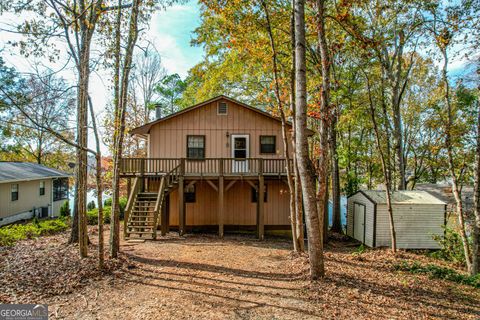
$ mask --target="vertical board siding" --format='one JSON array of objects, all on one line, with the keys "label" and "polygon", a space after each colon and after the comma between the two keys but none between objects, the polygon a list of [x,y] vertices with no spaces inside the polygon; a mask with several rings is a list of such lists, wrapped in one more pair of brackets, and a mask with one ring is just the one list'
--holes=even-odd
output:
[{"label": "vertical board siding", "polygon": [[[245,181],[238,181],[225,193],[224,222],[225,225],[235,225],[252,226],[256,225],[257,203],[251,202],[251,185]],[[206,181],[199,181],[195,183],[196,187],[196,203],[186,203],[186,225],[191,226],[214,225],[218,224],[217,215],[218,192],[213,189]],[[277,180],[267,180],[268,196],[265,205],[265,225],[290,225],[289,212],[289,197],[288,188],[285,183]],[[178,217],[179,213],[178,206],[178,191],[174,190],[170,195],[170,225],[177,226],[179,222]]]},{"label": "vertical board siding", "polygon": [[354,237],[353,226],[354,219],[353,214],[354,206],[354,202],[365,205],[365,244],[371,247],[373,246],[374,218],[374,205],[365,195],[359,192],[348,198],[347,207],[347,235],[359,241],[363,242],[363,239],[358,239]]},{"label": "vertical board siding", "polygon": [[[227,100],[228,110],[227,115],[217,115],[217,101],[206,105],[152,126],[150,132],[150,157],[157,158],[179,158],[186,157],[186,135],[205,135],[206,139],[205,156],[208,158],[231,157],[231,134],[246,134],[250,136],[250,157],[275,158],[284,158],[281,123]],[[261,135],[276,135],[276,154],[260,154],[259,140]]]},{"label": "vertical board siding", "polygon": [[[433,239],[433,235],[443,236],[444,212],[445,209],[443,204],[404,204],[400,205],[392,205],[395,228],[397,236],[397,244],[398,248],[407,249],[436,249],[440,248],[438,242]],[[386,205],[382,204],[377,206],[377,246],[390,246],[391,242],[389,216]]]}]

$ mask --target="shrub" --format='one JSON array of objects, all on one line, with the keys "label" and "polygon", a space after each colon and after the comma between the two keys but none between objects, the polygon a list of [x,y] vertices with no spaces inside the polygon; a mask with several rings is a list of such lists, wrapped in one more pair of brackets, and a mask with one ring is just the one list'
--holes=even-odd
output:
[{"label": "shrub", "polygon": [[353,253],[352,251],[352,255],[360,255],[364,253],[365,251],[366,253],[366,248],[362,242],[358,248],[357,247]]},{"label": "shrub", "polygon": [[27,224],[16,224],[3,227],[0,228],[0,246],[10,246],[14,245],[17,241],[25,239],[30,239],[35,238],[42,235],[49,235],[64,231],[69,227],[64,219],[59,219],[39,221],[37,220]]},{"label": "shrub", "polygon": [[[120,220],[123,220],[126,206],[128,200],[127,197],[121,197],[120,196],[119,201]],[[107,198],[109,199],[104,200],[104,206],[107,207],[111,207],[112,205],[112,198]]]},{"label": "shrub", "polygon": [[475,275],[477,276],[472,276],[461,274],[456,271],[452,269],[431,264],[424,266],[417,262],[409,263],[406,261],[404,261],[394,266],[394,269],[400,271],[406,271],[415,274],[426,274],[430,276],[430,278],[441,279],[450,281],[471,286],[476,288],[480,288],[480,274]]},{"label": "shrub", "polygon": [[60,211],[60,217],[69,217],[71,216],[71,212],[69,204],[69,201],[65,201],[63,205],[61,206]]},{"label": "shrub", "polygon": [[465,265],[466,262],[464,252],[463,245],[461,237],[457,231],[451,228],[443,226],[445,231],[443,237],[434,235],[434,239],[441,245],[441,249],[433,252],[430,255],[435,258],[453,262],[458,264]]},{"label": "shrub", "polygon": [[92,201],[87,204],[87,209],[90,210],[94,209],[96,208],[95,201],[92,200]]},{"label": "shrub", "polygon": [[[97,208],[87,211],[87,224],[90,225],[97,225],[98,223],[98,208]],[[104,222],[105,224],[109,224],[110,222],[111,207],[107,206],[103,208]]]}]

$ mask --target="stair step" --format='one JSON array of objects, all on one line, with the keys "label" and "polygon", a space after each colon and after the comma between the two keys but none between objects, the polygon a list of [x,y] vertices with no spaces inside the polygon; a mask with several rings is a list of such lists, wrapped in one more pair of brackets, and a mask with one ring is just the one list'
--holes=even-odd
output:
[{"label": "stair step", "polygon": [[152,231],[136,231],[132,232],[129,233],[133,234],[151,234],[154,232]]},{"label": "stair step", "polygon": [[143,222],[136,222],[139,223],[140,224],[132,224],[135,223],[135,222],[130,223],[130,222],[126,225],[129,227],[144,227],[142,226],[149,227],[153,227],[155,224],[154,223],[150,221],[151,222],[147,224]]},{"label": "stair step", "polygon": [[155,217],[152,215],[131,215],[130,218],[141,218],[145,219],[149,218],[153,219]]}]

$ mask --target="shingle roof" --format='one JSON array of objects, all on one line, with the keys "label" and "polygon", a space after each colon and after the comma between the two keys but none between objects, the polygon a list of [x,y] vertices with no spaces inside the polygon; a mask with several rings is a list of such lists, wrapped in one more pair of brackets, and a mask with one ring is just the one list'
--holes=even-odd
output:
[{"label": "shingle roof", "polygon": [[22,181],[35,180],[44,178],[67,177],[71,175],[71,174],[58,170],[34,163],[20,162],[0,162],[0,183],[10,182],[17,181]]},{"label": "shingle roof", "polygon": [[[424,191],[396,191],[392,193],[392,204],[447,204],[441,200],[429,193]],[[361,192],[369,198],[372,202],[379,204],[386,204],[386,195],[385,191],[381,190],[361,190]]]}]

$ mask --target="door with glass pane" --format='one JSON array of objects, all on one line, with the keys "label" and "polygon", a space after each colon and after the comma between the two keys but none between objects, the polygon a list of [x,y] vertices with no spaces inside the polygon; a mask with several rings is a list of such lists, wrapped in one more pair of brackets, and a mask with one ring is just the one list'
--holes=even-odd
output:
[{"label": "door with glass pane", "polygon": [[244,173],[249,171],[248,163],[247,159],[249,156],[249,135],[232,135],[232,159],[233,157],[232,166],[232,173]]}]

